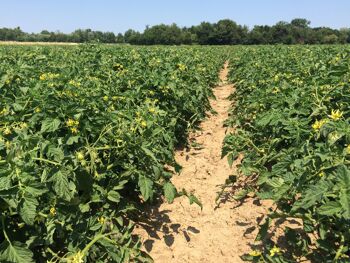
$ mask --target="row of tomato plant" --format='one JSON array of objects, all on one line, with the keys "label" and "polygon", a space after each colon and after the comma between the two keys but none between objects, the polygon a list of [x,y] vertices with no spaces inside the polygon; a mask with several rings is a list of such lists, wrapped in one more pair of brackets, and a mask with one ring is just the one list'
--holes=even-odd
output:
[{"label": "row of tomato plant", "polygon": [[[350,258],[350,52],[349,46],[263,46],[259,47],[243,47],[235,48],[230,57],[230,80],[236,85],[236,91],[231,96],[233,103],[231,114],[227,122],[235,130],[226,136],[222,155],[226,155],[230,164],[242,153],[243,159],[239,167],[240,175],[249,177],[248,184],[234,194],[234,198],[239,199],[252,192],[260,199],[272,199],[275,205],[261,225],[256,240],[263,243],[243,258],[257,262],[297,262],[308,259],[314,262],[349,262]],[[297,227],[287,224],[282,224],[283,234],[274,235],[271,231],[271,226],[292,220],[301,226]],[[234,177],[227,181],[228,186],[235,184]]]},{"label": "row of tomato plant", "polygon": [[183,191],[179,193],[170,182],[172,173],[167,167],[179,168],[173,157],[174,146],[186,140],[187,131],[205,116],[205,112],[210,107],[208,99],[212,94],[211,88],[217,81],[217,74],[224,61],[222,49],[206,47],[125,47],[90,45],[64,47],[46,46],[2,46],[0,50],[0,221],[0,262],[118,262],[151,260],[142,251],[140,243],[133,238],[130,215],[139,209],[142,204],[163,195],[170,202],[180,194],[187,194],[192,202],[198,202],[195,197]]}]

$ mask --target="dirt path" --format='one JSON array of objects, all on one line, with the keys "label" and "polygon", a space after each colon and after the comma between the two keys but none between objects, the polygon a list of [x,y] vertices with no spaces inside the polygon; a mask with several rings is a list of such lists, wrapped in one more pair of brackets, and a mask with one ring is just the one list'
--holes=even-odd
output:
[{"label": "dirt path", "polygon": [[220,74],[222,85],[214,89],[216,100],[211,100],[211,105],[218,114],[209,114],[207,119],[202,122],[201,130],[191,135],[190,139],[201,145],[176,152],[176,159],[183,169],[180,175],[175,175],[172,181],[179,190],[183,188],[192,192],[199,198],[203,205],[203,211],[197,205],[190,205],[186,197],[176,199],[173,204],[162,203],[158,206],[152,207],[148,223],[137,227],[136,232],[142,236],[144,246],[156,263],[178,262],[183,263],[189,262],[193,263],[202,262],[231,262],[235,263],[242,262],[239,256],[252,250],[249,245],[253,243],[256,233],[257,218],[266,213],[266,209],[258,204],[252,199],[247,201],[237,208],[235,204],[228,202],[215,209],[215,200],[220,187],[234,170],[228,166],[226,158],[221,159],[222,144],[226,130],[222,123],[227,119],[230,102],[227,98],[233,91],[233,86],[225,83],[228,72],[227,63]]}]

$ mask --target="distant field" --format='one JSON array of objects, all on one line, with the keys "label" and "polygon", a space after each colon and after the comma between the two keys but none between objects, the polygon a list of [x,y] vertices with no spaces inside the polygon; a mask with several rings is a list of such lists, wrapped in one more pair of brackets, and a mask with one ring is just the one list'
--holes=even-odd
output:
[{"label": "distant field", "polygon": [[74,43],[58,42],[27,42],[9,41],[0,41],[0,45],[64,45],[78,45],[78,43]]}]

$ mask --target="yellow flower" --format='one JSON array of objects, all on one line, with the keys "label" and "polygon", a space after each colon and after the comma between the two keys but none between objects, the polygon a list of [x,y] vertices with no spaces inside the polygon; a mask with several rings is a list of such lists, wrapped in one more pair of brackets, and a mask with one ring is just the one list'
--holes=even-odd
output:
[{"label": "yellow flower", "polygon": [[186,66],[186,65],[180,63],[178,64],[177,65],[178,69],[181,71],[185,71],[187,67]]},{"label": "yellow flower", "polygon": [[105,221],[105,219],[102,215],[101,217],[98,217],[97,221],[101,224],[103,225]]},{"label": "yellow flower", "polygon": [[5,146],[7,149],[11,147],[11,142],[7,141],[5,142]]},{"label": "yellow flower", "polygon": [[69,118],[66,122],[67,127],[71,127],[78,126],[79,125],[79,121],[77,120],[71,119]]},{"label": "yellow flower", "polygon": [[74,120],[73,119],[69,119],[66,121],[66,125],[69,127],[75,126],[74,125]]},{"label": "yellow flower", "polygon": [[313,123],[312,127],[314,130],[318,130],[321,129],[322,126],[328,122],[326,119],[322,119],[319,121],[320,120],[316,120],[314,124]]},{"label": "yellow flower", "polygon": [[344,113],[338,110],[333,110],[332,108],[331,115],[329,115],[330,118],[334,120],[339,120],[342,116],[343,114]]},{"label": "yellow flower", "polygon": [[109,97],[108,99],[108,96],[104,96],[103,99],[104,101],[108,101]]},{"label": "yellow flower", "polygon": [[9,111],[5,108],[4,107],[2,111],[0,111],[0,115],[6,115],[8,112]]},{"label": "yellow flower", "polygon": [[77,159],[81,161],[82,160],[84,160],[84,153],[82,152],[77,152],[76,155]]},{"label": "yellow flower", "polygon": [[141,124],[141,126],[145,128],[146,126],[147,128],[147,122],[146,121],[142,121]]},{"label": "yellow flower", "polygon": [[59,74],[48,73],[44,73],[40,75],[39,79],[42,81],[53,79],[59,77]]},{"label": "yellow flower", "polygon": [[10,128],[8,127],[6,127],[3,132],[4,135],[10,135],[12,133]]},{"label": "yellow flower", "polygon": [[124,66],[122,64],[118,63],[117,62],[114,66],[114,70],[119,71],[123,70]]},{"label": "yellow flower", "polygon": [[68,259],[67,262],[72,263],[84,263],[84,254],[79,250],[73,257]]},{"label": "yellow flower", "polygon": [[153,108],[149,108],[149,112],[152,113],[156,112],[155,111],[155,108],[151,107]]},{"label": "yellow flower", "polygon": [[261,252],[257,250],[254,250],[250,252],[249,255],[255,257],[261,256],[263,254]]},{"label": "yellow flower", "polygon": [[281,251],[278,247],[274,246],[270,251],[270,255],[271,257],[275,256],[275,255],[280,253]]},{"label": "yellow flower", "polygon": [[324,178],[325,174],[323,171],[319,173],[318,176],[322,178],[323,176]]},{"label": "yellow flower", "polygon": [[276,94],[280,92],[280,89],[276,87],[277,88],[273,88],[275,89],[271,92],[275,94]]},{"label": "yellow flower", "polygon": [[56,211],[55,207],[51,207],[50,210],[50,214],[51,216],[55,216],[56,215]]},{"label": "yellow flower", "polygon": [[73,134],[77,134],[78,133],[78,129],[75,127],[74,127],[70,128],[70,129]]},{"label": "yellow flower", "polygon": [[81,85],[81,83],[73,80],[71,80],[67,83],[69,84],[76,87],[80,87]]},{"label": "yellow flower", "polygon": [[41,111],[40,107],[36,107],[38,108],[35,108],[34,112],[35,110],[35,113],[40,113]]}]

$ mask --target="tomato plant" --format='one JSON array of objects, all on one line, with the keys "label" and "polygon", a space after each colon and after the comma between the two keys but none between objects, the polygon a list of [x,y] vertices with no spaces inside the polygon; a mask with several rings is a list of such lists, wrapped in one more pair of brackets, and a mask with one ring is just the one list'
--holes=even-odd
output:
[{"label": "tomato plant", "polygon": [[105,262],[146,261],[150,258],[142,252],[140,242],[132,238],[132,222],[129,213],[137,211],[142,204],[162,195],[170,202],[179,194],[170,181],[172,174],[166,167],[172,166],[177,167],[173,154],[175,145],[185,142],[188,130],[205,116],[205,111],[210,108],[208,97],[212,95],[211,88],[217,81],[217,73],[225,59],[220,49],[195,47],[182,48],[82,45],[62,47],[46,46],[37,47],[1,46],[0,51],[0,206],[1,211],[0,258],[2,262]]},{"label": "tomato plant", "polygon": [[[276,203],[276,207],[261,226],[257,240],[263,240],[263,248],[259,251],[253,251],[247,258],[255,261],[272,262],[294,262],[306,257],[314,262],[348,262],[350,254],[350,128],[350,54],[349,46],[262,46],[237,48],[232,52],[230,78],[236,85],[236,92],[231,96],[234,103],[231,115],[227,123],[236,128],[225,139],[223,154],[227,156],[230,163],[242,152],[244,157],[240,167],[241,175],[252,176],[254,182],[239,193],[246,193],[254,190],[259,199],[271,199]],[[302,226],[300,230],[284,227],[285,242],[283,246],[267,235],[270,224],[278,219],[283,221],[289,218],[301,220]]]}]

